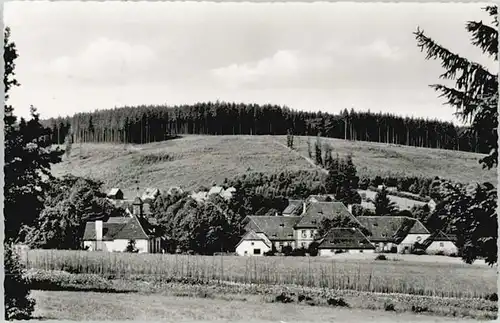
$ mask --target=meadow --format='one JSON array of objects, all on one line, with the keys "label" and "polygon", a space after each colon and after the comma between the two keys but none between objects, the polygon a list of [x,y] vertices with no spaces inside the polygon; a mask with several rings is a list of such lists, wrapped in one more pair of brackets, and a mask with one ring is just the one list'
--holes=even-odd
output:
[{"label": "meadow", "polygon": [[[189,135],[178,139],[141,145],[107,144],[73,144],[70,157],[53,166],[53,174],[57,176],[68,174],[91,177],[103,181],[105,190],[117,186],[123,189],[126,196],[135,195],[136,188],[155,187],[162,189],[167,189],[172,186],[180,186],[186,190],[197,189],[200,185],[209,186],[215,183],[221,184],[224,179],[251,172],[278,173],[282,171],[311,170],[318,169],[307,161],[307,141],[315,142],[315,137],[296,136],[293,141],[297,151],[293,152],[286,147],[286,136],[205,136]],[[473,153],[366,142],[356,142],[322,137],[322,142],[330,144],[333,151],[341,156],[352,153],[359,175],[372,177],[379,175],[437,176],[465,183],[480,181],[490,181],[496,184],[496,169],[484,171],[478,161],[483,155]]]},{"label": "meadow", "polygon": [[35,317],[43,319],[81,321],[134,320],[134,321],[195,322],[220,321],[225,322],[355,322],[451,322],[477,322],[477,320],[452,317],[421,315],[405,312],[396,313],[355,308],[332,308],[317,306],[305,306],[294,304],[267,303],[247,296],[238,300],[217,299],[203,298],[204,299],[179,296],[152,294],[117,294],[85,292],[51,291],[33,291],[32,294],[37,302]]},{"label": "meadow", "polygon": [[201,284],[218,281],[242,284],[285,285],[381,293],[395,293],[442,297],[465,298],[486,298],[491,294],[497,292],[496,283],[496,273],[494,268],[456,263],[425,262],[364,259],[332,259],[316,257],[249,257],[227,256],[200,256],[157,254],[137,254],[52,250],[30,250],[22,253],[22,260],[28,269],[61,270],[76,274],[97,274],[107,278],[122,279],[135,279],[146,278],[155,281],[174,279],[185,279]]}]

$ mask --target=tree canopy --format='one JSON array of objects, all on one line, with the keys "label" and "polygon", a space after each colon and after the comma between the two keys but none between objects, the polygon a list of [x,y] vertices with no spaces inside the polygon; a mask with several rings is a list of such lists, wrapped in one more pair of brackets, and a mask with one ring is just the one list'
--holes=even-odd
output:
[{"label": "tree canopy", "polygon": [[[446,103],[456,108],[456,115],[464,122],[468,124],[467,133],[477,139],[479,144],[488,150],[489,155],[479,161],[485,168],[492,168],[498,164],[498,74],[490,71],[482,65],[447,49],[425,34],[423,30],[418,27],[415,36],[419,48],[426,53],[426,59],[438,59],[445,71],[439,78],[454,81],[456,86],[452,87],[442,84],[429,85],[447,99]],[[471,35],[471,43],[496,62],[498,61],[498,29],[497,6],[489,6],[484,9],[492,19],[491,25],[485,24],[481,21],[470,21],[466,23],[466,29]]]}]

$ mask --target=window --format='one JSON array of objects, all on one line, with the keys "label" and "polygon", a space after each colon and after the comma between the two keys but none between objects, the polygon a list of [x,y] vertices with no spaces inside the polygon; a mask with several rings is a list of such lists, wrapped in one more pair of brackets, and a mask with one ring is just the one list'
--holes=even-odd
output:
[{"label": "window", "polygon": [[261,250],[259,249],[254,249],[253,252],[255,255],[259,255],[261,252]]},{"label": "window", "polygon": [[248,253],[248,251],[244,251],[244,255],[247,255]]},{"label": "window", "polygon": [[254,244],[254,242],[251,242],[252,247]]},{"label": "window", "polygon": [[363,252],[362,248],[360,251],[359,249],[359,253],[363,253]]},{"label": "window", "polygon": [[307,235],[306,230],[301,230],[301,234],[302,238],[307,238]]},{"label": "window", "polygon": [[439,245],[440,247],[444,247],[444,242],[440,242]]}]

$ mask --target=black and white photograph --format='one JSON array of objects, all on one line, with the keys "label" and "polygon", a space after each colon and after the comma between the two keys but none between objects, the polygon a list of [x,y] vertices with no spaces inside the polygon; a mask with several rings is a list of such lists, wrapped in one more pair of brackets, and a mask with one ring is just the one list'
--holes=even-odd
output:
[{"label": "black and white photograph", "polygon": [[4,183],[3,187],[4,245],[4,307],[6,320],[218,322],[468,322],[497,320],[498,313],[497,279],[498,227],[497,204],[498,128],[498,16],[496,3],[413,2],[273,2],[136,1],[10,1],[3,3],[4,67]]}]

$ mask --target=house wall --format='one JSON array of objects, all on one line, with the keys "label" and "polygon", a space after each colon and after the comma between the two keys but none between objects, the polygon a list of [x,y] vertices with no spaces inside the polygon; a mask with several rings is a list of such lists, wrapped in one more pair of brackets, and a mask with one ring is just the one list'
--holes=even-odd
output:
[{"label": "house wall", "polygon": [[[129,240],[123,239],[116,239],[118,240],[107,241],[103,241],[102,244],[103,251],[112,252],[124,252],[128,244]],[[145,253],[149,252],[148,246],[149,244],[148,240],[144,239],[135,240],[135,246],[139,251],[139,253]],[[96,241],[84,241],[84,247],[89,247],[88,251],[95,251],[96,245]]]},{"label": "house wall", "polygon": [[[352,254],[356,254],[365,253],[372,254],[374,253],[374,249],[346,249],[344,253]],[[335,254],[335,249],[319,249],[319,251],[318,255],[321,256],[335,256],[340,254]]]},{"label": "house wall", "polygon": [[378,243],[374,243],[377,252],[390,252],[393,247],[396,247],[396,249],[398,245],[394,243],[390,242],[376,242]]},{"label": "house wall", "polygon": [[304,248],[308,248],[310,244],[314,241],[314,237],[317,232],[317,229],[296,229],[298,230],[294,230],[294,235],[296,242],[296,248],[300,248],[304,245]]},{"label": "house wall", "polygon": [[[238,245],[236,249],[236,253],[240,256],[263,256],[264,253],[272,249],[266,245],[263,241],[257,240],[244,240]],[[260,253],[258,254],[254,254],[254,249],[260,249]]]},{"label": "house wall", "polygon": [[454,243],[450,241],[433,241],[425,251],[429,254],[434,254],[441,251],[442,252],[446,255],[458,253],[458,249]]},{"label": "house wall", "polygon": [[409,252],[413,249],[413,245],[417,242],[421,243],[431,235],[429,234],[408,234],[405,238],[398,246],[398,252],[401,253]]},{"label": "house wall", "polygon": [[286,241],[281,240],[279,241],[272,241],[272,244],[275,246],[276,250],[281,251],[281,248],[286,246],[290,246],[294,249],[297,248],[297,244],[296,241],[292,240]]}]

